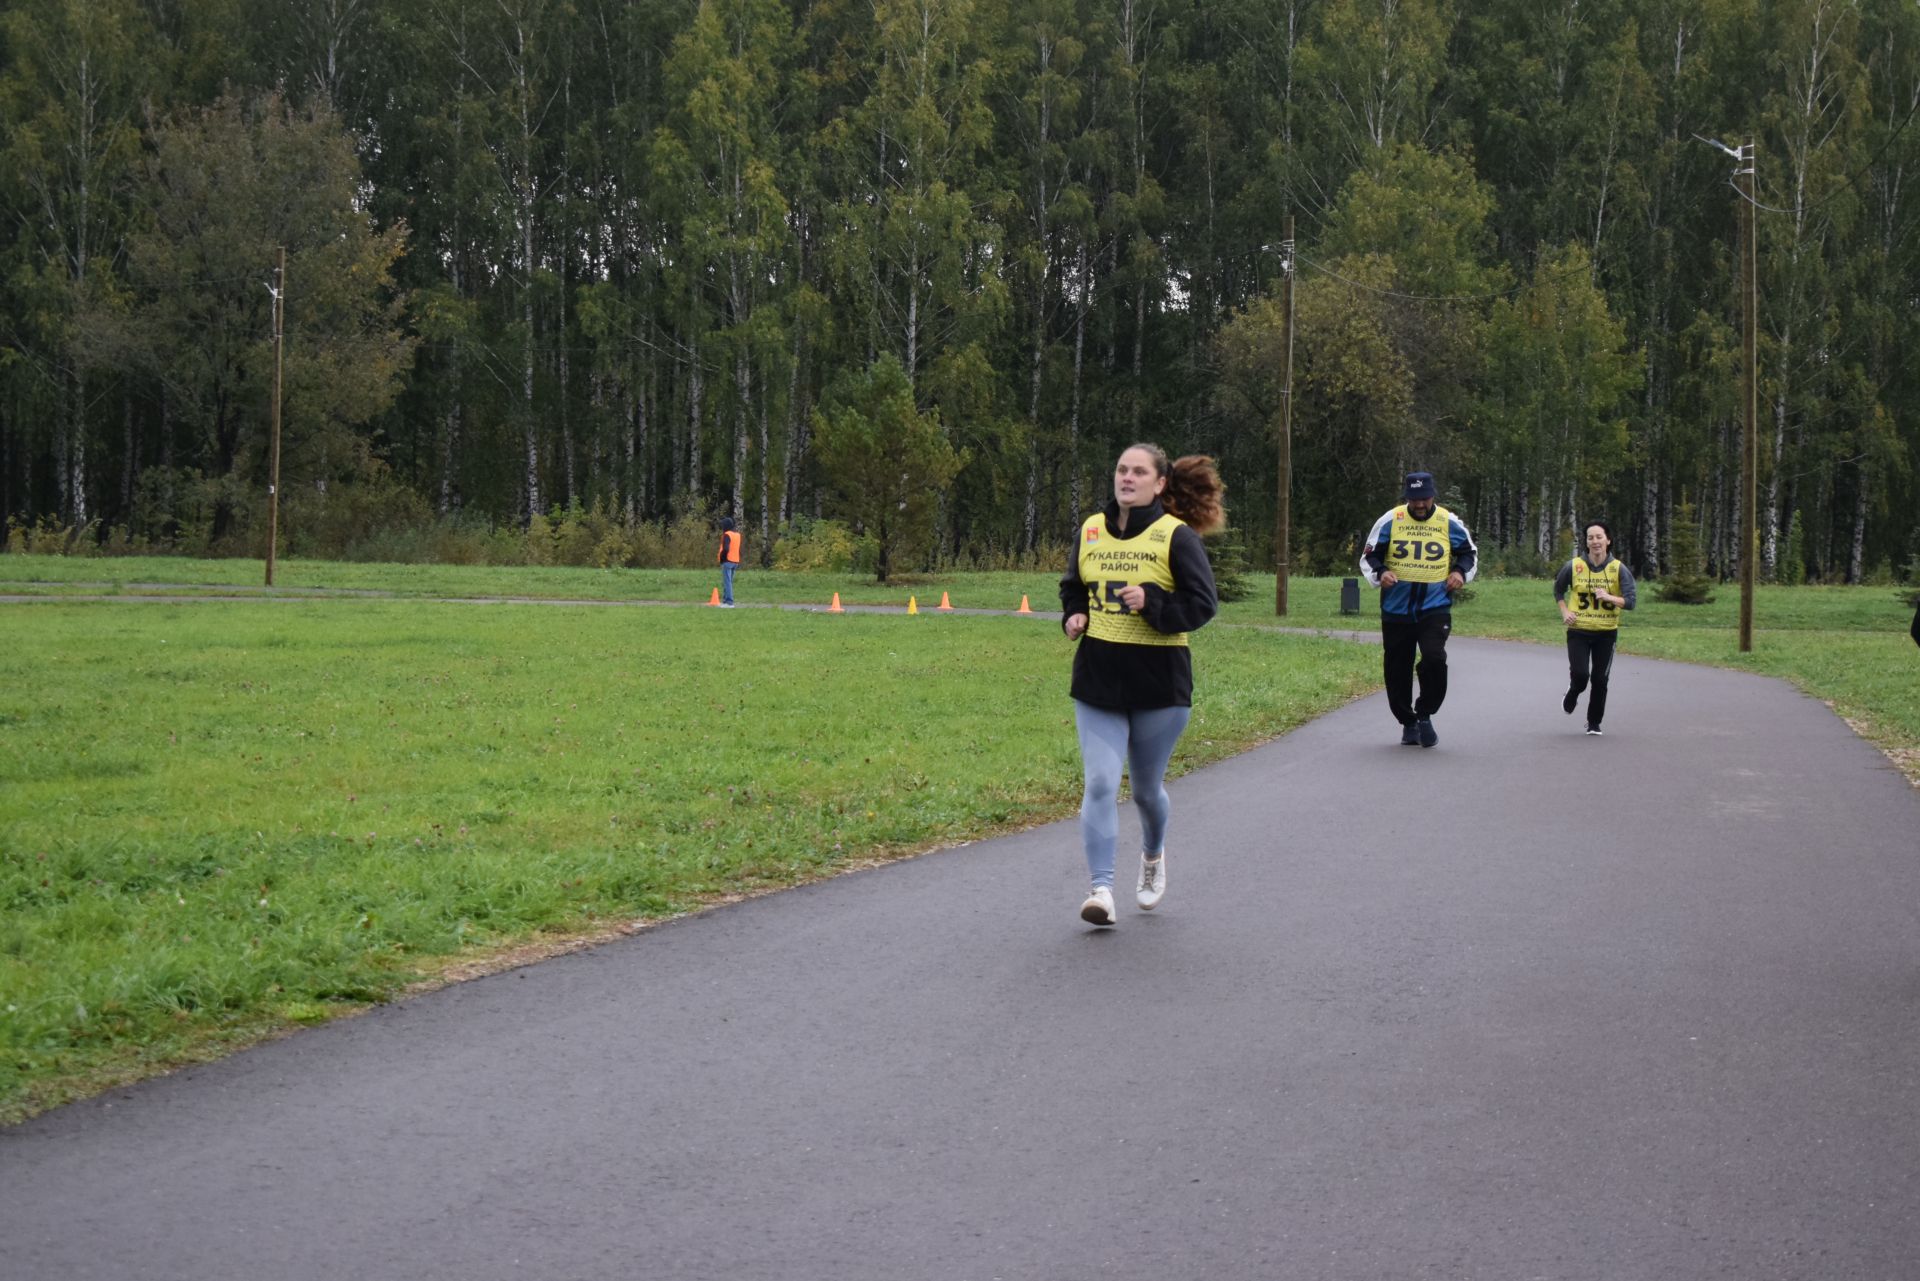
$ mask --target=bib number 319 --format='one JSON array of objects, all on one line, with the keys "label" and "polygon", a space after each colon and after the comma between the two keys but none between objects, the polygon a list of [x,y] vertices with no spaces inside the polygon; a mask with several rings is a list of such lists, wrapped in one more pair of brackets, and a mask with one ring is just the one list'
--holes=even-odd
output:
[{"label": "bib number 319", "polygon": [[1391,559],[1419,563],[1440,561],[1446,553],[1446,544],[1432,540],[1420,540],[1394,539],[1392,545],[1392,554]]}]

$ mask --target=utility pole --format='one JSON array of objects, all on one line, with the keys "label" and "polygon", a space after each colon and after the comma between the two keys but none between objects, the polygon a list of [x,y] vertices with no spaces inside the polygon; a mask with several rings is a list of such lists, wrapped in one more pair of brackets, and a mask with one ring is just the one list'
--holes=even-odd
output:
[{"label": "utility pole", "polygon": [[1753,601],[1759,550],[1757,492],[1758,439],[1757,400],[1757,209],[1755,201],[1756,150],[1754,137],[1749,135],[1740,151],[1735,176],[1741,196],[1744,289],[1743,388],[1744,425],[1741,529],[1743,540],[1740,568],[1739,652],[1748,653],[1753,649]]},{"label": "utility pole", "polygon": [[276,554],[281,432],[281,417],[286,259],[286,250],[282,245],[278,251],[274,286],[270,290],[273,300],[274,374],[272,408],[267,546],[265,568],[265,585],[273,586]]},{"label": "utility pole", "polygon": [[1285,219],[1282,252],[1282,379],[1278,453],[1277,512],[1275,539],[1276,594],[1275,603],[1276,616],[1287,616],[1289,611],[1291,427],[1295,266],[1294,219],[1290,213]]},{"label": "utility pole", "polygon": [[1757,261],[1756,142],[1751,134],[1737,150],[1719,141],[1694,134],[1695,138],[1725,153],[1736,161],[1732,182],[1741,198],[1739,204],[1740,271],[1743,320],[1743,425],[1739,571],[1741,595],[1738,628],[1738,650],[1743,653],[1752,651],[1753,603],[1759,549],[1757,491],[1758,449],[1757,390]]}]

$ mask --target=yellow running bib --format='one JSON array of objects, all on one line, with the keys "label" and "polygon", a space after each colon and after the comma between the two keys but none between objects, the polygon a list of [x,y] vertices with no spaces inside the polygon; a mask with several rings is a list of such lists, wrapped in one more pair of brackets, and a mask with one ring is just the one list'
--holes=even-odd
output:
[{"label": "yellow running bib", "polygon": [[1078,574],[1089,590],[1089,634],[1102,640],[1143,645],[1188,646],[1187,633],[1167,634],[1158,631],[1120,601],[1119,591],[1130,585],[1153,584],[1170,593],[1175,587],[1171,557],[1172,532],[1184,523],[1167,513],[1134,538],[1122,540],[1111,535],[1103,513],[1094,515],[1082,525],[1079,544]]},{"label": "yellow running bib", "polygon": [[1426,521],[1414,519],[1403,505],[1396,508],[1388,530],[1385,568],[1404,582],[1429,583],[1442,582],[1447,578],[1451,564],[1449,517],[1447,509],[1437,505]]},{"label": "yellow running bib", "polygon": [[1620,596],[1620,561],[1611,558],[1602,570],[1593,571],[1583,558],[1577,557],[1572,560],[1572,572],[1567,597],[1575,616],[1572,627],[1582,630],[1617,630],[1620,624],[1619,607],[1600,600],[1597,592],[1602,590],[1613,596]]}]

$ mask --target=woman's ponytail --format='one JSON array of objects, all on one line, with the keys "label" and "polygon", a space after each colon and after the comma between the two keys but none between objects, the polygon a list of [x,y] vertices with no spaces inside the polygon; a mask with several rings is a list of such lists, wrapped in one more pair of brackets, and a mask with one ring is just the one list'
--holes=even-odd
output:
[{"label": "woman's ponytail", "polygon": [[1219,475],[1214,458],[1204,455],[1188,455],[1175,460],[1171,465],[1162,501],[1167,510],[1201,534],[1211,534],[1225,527],[1226,517],[1222,501],[1226,488]]}]

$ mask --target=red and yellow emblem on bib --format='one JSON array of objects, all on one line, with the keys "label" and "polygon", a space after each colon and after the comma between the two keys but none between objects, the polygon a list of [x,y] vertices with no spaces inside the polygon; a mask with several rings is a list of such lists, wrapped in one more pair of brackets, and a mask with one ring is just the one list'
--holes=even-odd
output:
[{"label": "red and yellow emblem on bib", "polygon": [[1097,528],[1090,526],[1085,530],[1084,539],[1085,543],[1096,543],[1100,541],[1100,535]]}]

